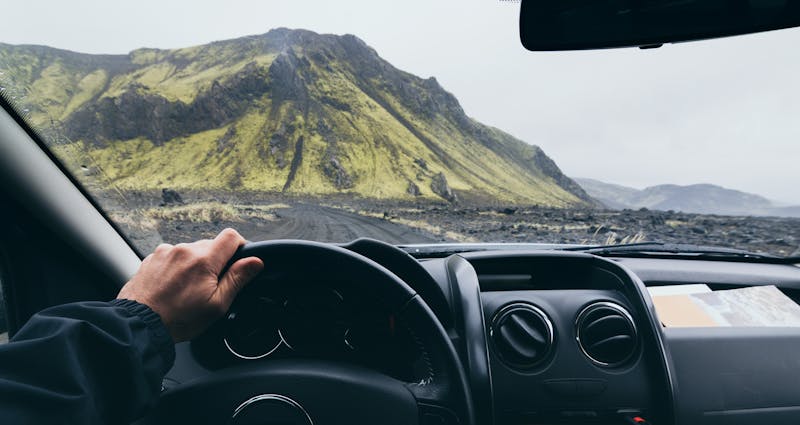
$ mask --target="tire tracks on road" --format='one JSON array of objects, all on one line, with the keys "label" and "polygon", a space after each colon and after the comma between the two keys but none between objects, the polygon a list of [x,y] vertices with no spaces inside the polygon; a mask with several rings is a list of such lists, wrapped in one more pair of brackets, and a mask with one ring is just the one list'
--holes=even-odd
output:
[{"label": "tire tracks on road", "polygon": [[264,225],[252,228],[247,236],[249,240],[298,239],[313,240],[323,242],[347,242],[362,237],[368,237],[395,244],[402,243],[421,243],[440,242],[441,240],[433,236],[426,235],[414,228],[373,217],[368,217],[334,208],[302,203],[292,205],[288,208],[279,210],[279,218],[271,225]]}]

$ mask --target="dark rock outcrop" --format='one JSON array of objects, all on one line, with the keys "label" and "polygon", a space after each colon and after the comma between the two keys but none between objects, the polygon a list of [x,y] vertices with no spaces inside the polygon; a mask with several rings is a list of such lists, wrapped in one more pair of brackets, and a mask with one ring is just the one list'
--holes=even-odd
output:
[{"label": "dark rock outcrop", "polygon": [[456,195],[449,186],[445,175],[441,172],[436,174],[431,181],[431,190],[436,194],[449,202],[453,203],[457,202],[458,199]]},{"label": "dark rock outcrop", "polygon": [[237,118],[251,105],[249,101],[262,95],[269,90],[265,70],[252,62],[239,73],[222,82],[216,80],[209,89],[197,95],[194,101],[188,104],[181,101],[171,101],[164,97],[150,92],[147,87],[134,85],[117,97],[104,97],[77,110],[65,123],[66,135],[73,140],[84,140],[97,145],[104,145],[106,141],[135,139],[141,137],[150,140],[159,145],[174,138],[220,127]]},{"label": "dark rock outcrop", "polygon": [[561,172],[559,168],[553,160],[537,147],[534,147],[536,152],[533,158],[533,162],[534,166],[542,171],[546,175],[553,179],[558,185],[587,203],[588,204],[597,207],[602,207],[602,204],[587,194],[581,186]]},{"label": "dark rock outcrop", "polygon": [[421,192],[419,187],[414,182],[410,181],[409,180],[408,185],[406,191],[408,194],[416,197],[421,195]]},{"label": "dark rock outcrop", "polygon": [[350,175],[342,165],[336,156],[330,155],[323,161],[322,168],[323,174],[333,183],[336,188],[341,189],[348,189],[353,187],[354,183],[352,178]]},{"label": "dark rock outcrop", "polygon": [[304,101],[308,98],[308,91],[307,86],[309,78],[304,74],[308,67],[308,63],[296,55],[292,49],[286,49],[273,61],[269,68],[269,77],[273,84],[273,88],[272,93],[274,101],[279,103],[287,100]]},{"label": "dark rock outcrop", "polygon": [[162,201],[158,206],[184,205],[184,202],[181,196],[177,191],[167,188],[162,189],[161,197]]}]

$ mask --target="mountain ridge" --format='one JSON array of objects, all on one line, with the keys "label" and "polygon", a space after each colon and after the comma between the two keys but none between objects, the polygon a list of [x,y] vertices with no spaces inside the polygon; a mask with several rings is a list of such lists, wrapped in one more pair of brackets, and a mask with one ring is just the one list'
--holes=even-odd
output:
[{"label": "mountain ridge", "polygon": [[640,190],[625,186],[607,183],[595,179],[583,178],[574,178],[590,195],[612,209],[633,209],[644,208],[667,211],[671,210],[689,213],[746,216],[775,216],[800,217],[800,206],[781,206],[762,196],[706,183],[687,185],[666,184],[651,186]]},{"label": "mountain ridge", "polygon": [[13,74],[17,86],[26,87],[31,120],[65,161],[91,169],[119,189],[155,189],[168,186],[180,189],[233,189],[316,194],[345,193],[366,197],[537,204],[562,207],[594,205],[594,200],[566,176],[541,149],[466,116],[456,98],[432,78],[423,79],[394,67],[357,36],[324,34],[281,28],[262,34],[179,49],[137,49],[126,55],[91,55],[37,46],[0,45],[0,66]]}]

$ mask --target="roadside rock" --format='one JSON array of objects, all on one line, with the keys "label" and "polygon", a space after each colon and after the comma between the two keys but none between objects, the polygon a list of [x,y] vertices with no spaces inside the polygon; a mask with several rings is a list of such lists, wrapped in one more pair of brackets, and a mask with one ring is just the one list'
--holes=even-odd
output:
[{"label": "roadside rock", "polygon": [[445,176],[441,171],[433,177],[430,187],[432,191],[439,196],[451,203],[455,203],[458,200],[456,195],[449,186]]},{"label": "roadside rock", "polygon": [[162,207],[173,205],[183,205],[184,202],[181,196],[177,191],[167,188],[163,188],[161,195],[162,202],[158,205]]},{"label": "roadside rock", "polygon": [[418,186],[413,182],[409,181],[408,184],[406,192],[411,195],[416,197],[421,195],[421,192]]}]

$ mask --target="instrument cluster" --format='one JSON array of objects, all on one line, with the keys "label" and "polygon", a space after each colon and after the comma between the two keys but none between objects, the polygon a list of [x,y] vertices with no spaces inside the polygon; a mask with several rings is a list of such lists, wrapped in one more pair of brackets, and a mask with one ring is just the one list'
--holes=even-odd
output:
[{"label": "instrument cluster", "polygon": [[226,315],[198,345],[203,354],[213,353],[211,361],[219,366],[254,361],[266,361],[279,358],[308,358],[336,360],[357,364],[380,371],[396,378],[411,382],[428,375],[426,355],[400,318],[382,306],[380,302],[364,295],[342,289],[347,285],[302,281],[271,282],[267,278],[252,283],[241,293]]}]

